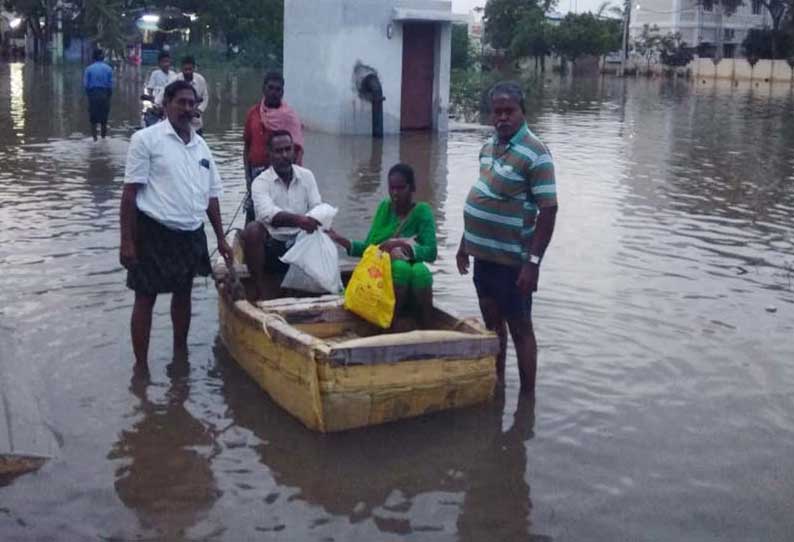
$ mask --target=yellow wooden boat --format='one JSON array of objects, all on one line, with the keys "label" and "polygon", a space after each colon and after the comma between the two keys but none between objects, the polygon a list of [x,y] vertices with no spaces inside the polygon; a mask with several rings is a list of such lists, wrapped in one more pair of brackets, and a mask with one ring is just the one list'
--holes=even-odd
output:
[{"label": "yellow wooden boat", "polygon": [[434,310],[435,330],[412,330],[402,333],[385,333],[344,309],[342,297],[336,295],[308,298],[282,298],[252,303],[246,300],[236,300],[224,269],[216,268],[216,283],[219,294],[220,338],[233,358],[277,403],[311,429],[323,432],[339,431],[378,424],[438,411],[481,403],[492,397],[496,380],[494,359],[498,349],[497,338],[476,320],[465,320],[438,306]]}]

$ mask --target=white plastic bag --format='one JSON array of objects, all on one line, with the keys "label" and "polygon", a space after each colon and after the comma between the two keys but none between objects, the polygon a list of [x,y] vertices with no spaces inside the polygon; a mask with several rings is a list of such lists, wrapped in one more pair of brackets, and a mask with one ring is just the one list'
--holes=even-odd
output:
[{"label": "white plastic bag", "polygon": [[320,204],[307,214],[321,222],[321,228],[312,233],[300,232],[293,246],[280,258],[282,262],[290,265],[281,286],[285,288],[317,293],[339,293],[343,288],[339,268],[339,261],[338,252],[335,244],[325,232],[320,229],[329,229],[337,210],[328,204]]}]

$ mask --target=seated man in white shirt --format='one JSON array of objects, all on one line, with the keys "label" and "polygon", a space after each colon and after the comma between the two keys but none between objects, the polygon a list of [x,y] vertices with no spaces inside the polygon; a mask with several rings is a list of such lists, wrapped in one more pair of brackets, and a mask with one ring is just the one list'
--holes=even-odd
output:
[{"label": "seated man in white shirt", "polygon": [[249,223],[243,233],[243,246],[247,265],[254,282],[257,300],[265,298],[269,286],[275,286],[266,281],[266,274],[280,283],[289,266],[279,260],[292,244],[300,231],[313,232],[318,228],[319,222],[306,214],[322,202],[315,178],[311,171],[294,164],[294,147],[291,134],[284,130],[276,130],[271,133],[268,144],[271,167],[254,179],[251,186],[251,191],[255,215],[255,220]]}]

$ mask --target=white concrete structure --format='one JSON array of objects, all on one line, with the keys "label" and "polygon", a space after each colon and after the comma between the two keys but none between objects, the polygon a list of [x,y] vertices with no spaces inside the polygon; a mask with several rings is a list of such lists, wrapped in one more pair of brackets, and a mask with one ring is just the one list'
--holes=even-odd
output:
[{"label": "white concrete structure", "polygon": [[632,0],[630,34],[633,39],[642,33],[644,25],[657,26],[661,35],[672,33],[680,33],[683,41],[690,47],[705,46],[705,53],[713,55],[715,47],[721,43],[723,47],[723,57],[739,57],[743,54],[741,45],[750,29],[771,25],[769,14],[765,7],[755,0],[748,0],[730,16],[722,14],[721,7],[715,4],[709,11],[698,0]]},{"label": "white concrete structure", "polygon": [[[426,88],[428,119],[427,128],[446,132],[449,103],[451,24],[454,19],[449,1],[394,0],[284,0],[284,73],[286,84],[285,98],[298,112],[307,128],[330,133],[367,134],[372,133],[372,104],[363,97],[357,85],[356,68],[359,74],[376,73],[383,89],[383,127],[385,133],[397,133],[408,127],[405,116],[415,104],[403,96],[419,87]],[[404,35],[416,36],[418,29],[428,44],[426,55],[415,55],[415,39],[404,48]],[[432,83],[428,81],[429,75],[420,81],[413,63],[417,56],[424,56],[425,68],[432,71]],[[404,66],[406,57],[411,61]]]}]

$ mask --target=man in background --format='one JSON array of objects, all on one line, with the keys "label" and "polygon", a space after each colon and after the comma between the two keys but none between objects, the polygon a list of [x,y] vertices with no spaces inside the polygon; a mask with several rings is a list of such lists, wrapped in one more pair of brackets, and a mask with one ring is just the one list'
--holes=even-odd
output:
[{"label": "man in background", "polygon": [[278,72],[270,72],[265,75],[262,91],[263,95],[259,103],[253,106],[247,114],[244,131],[244,161],[246,176],[246,184],[249,196],[246,212],[246,222],[254,221],[254,211],[250,196],[252,180],[272,165],[269,154],[269,143],[271,135],[274,131],[283,130],[290,133],[294,149],[294,164],[303,165],[304,141],[301,122],[296,112],[283,100],[285,83],[282,74]]},{"label": "man in background", "polygon": [[110,109],[113,86],[113,70],[104,60],[104,52],[98,49],[93,52],[93,63],[87,67],[84,73],[84,87],[88,100],[89,115],[93,140],[97,142],[97,125],[101,126],[101,138],[105,138],[107,134],[107,126]]},{"label": "man in background", "polygon": [[[175,80],[182,80],[191,84],[197,95],[195,116],[192,122],[192,125],[197,134],[203,137],[203,116],[208,106],[209,100],[208,86],[204,77],[195,71],[195,59],[191,56],[185,56],[181,62],[181,72],[177,75]],[[163,96],[162,91],[155,98],[155,103],[162,108]]]},{"label": "man in background", "polygon": [[161,51],[158,56],[158,68],[152,71],[146,84],[146,90],[148,95],[155,98],[164,90],[167,85],[176,80],[177,74],[171,68],[171,55],[166,51]]}]

